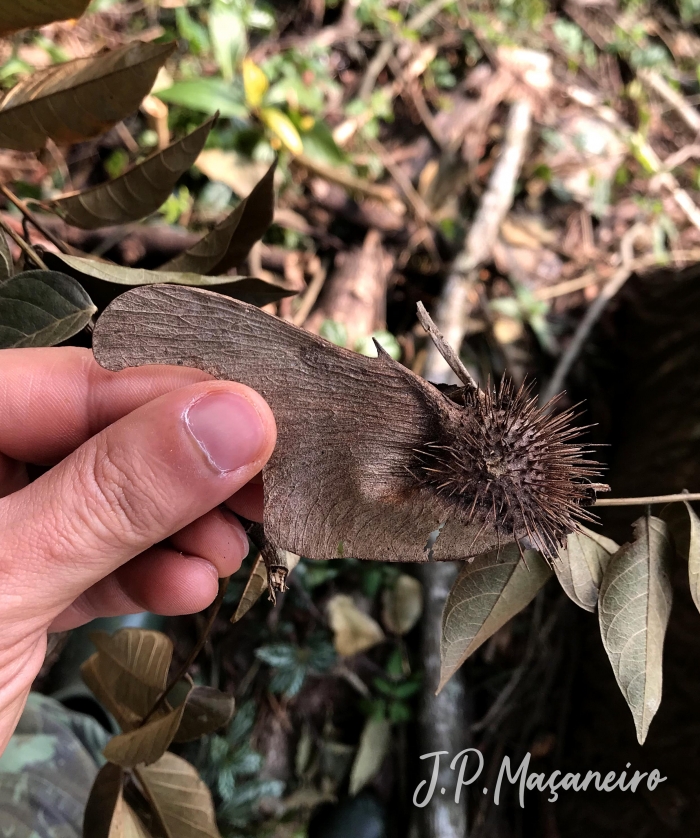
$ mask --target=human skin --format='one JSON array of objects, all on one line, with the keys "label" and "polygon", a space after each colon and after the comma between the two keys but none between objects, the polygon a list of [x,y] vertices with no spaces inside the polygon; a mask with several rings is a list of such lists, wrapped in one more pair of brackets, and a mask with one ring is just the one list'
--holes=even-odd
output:
[{"label": "human skin", "polygon": [[[233,511],[253,520],[262,521],[262,488],[258,474],[274,449],[276,433],[273,415],[261,396],[243,385],[214,380],[198,370],[153,366],[113,373],[99,368],[88,349],[66,348],[0,350],[0,754],[13,732],[45,655],[47,632],[70,629],[97,617],[149,611],[166,615],[193,613],[206,607],[216,596],[219,578],[236,572],[248,550],[247,536]],[[30,483],[27,465],[49,467]]]}]

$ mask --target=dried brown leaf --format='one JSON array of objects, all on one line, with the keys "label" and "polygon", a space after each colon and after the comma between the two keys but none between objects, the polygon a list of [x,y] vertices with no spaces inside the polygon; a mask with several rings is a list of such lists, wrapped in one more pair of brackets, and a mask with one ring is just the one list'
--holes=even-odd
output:
[{"label": "dried brown leaf", "polygon": [[379,624],[370,616],[359,609],[351,597],[343,594],[337,594],[329,600],[327,607],[331,628],[334,634],[334,646],[339,655],[344,657],[354,655],[373,647],[385,639],[384,634]]},{"label": "dried brown leaf", "polygon": [[125,768],[131,768],[142,764],[149,765],[161,758],[174,739],[182,721],[186,705],[186,699],[182,704],[145,724],[132,730],[113,737],[104,748],[103,753],[106,759]]},{"label": "dried brown leaf", "polygon": [[268,587],[268,576],[265,564],[263,560],[262,555],[258,555],[255,561],[242,595],[235,612],[231,619],[232,624],[238,622],[253,606]]},{"label": "dried brown leaf", "polygon": [[85,683],[102,705],[114,716],[122,730],[127,731],[132,730],[140,724],[142,717],[131,709],[125,704],[117,700],[115,695],[119,676],[119,668],[105,664],[104,658],[100,659],[99,653],[95,653],[81,665],[81,675]]},{"label": "dried brown leaf", "polygon": [[93,229],[136,221],[156,211],[169,196],[176,182],[193,164],[205,143],[216,117],[214,117],[186,136],[162,150],[155,153],[117,178],[94,187],[62,196],[52,201],[52,206],[68,224],[84,229]]},{"label": "dried brown leaf", "polygon": [[599,600],[599,620],[602,639],[619,686],[631,710],[640,744],[644,742],[651,722],[660,704],[662,691],[662,664],[663,646],[672,600],[672,590],[668,572],[668,564],[673,554],[667,526],[661,519],[649,515],[639,519],[633,524],[634,540],[622,546],[610,559],[602,581]]},{"label": "dried brown leaf", "polygon": [[100,653],[108,658],[115,664],[147,685],[162,690],[166,687],[168,670],[171,662],[173,651],[172,641],[162,632],[139,628],[124,628],[111,635],[102,631],[94,632],[90,637]]},{"label": "dried brown leaf", "polygon": [[[90,636],[98,650],[82,667],[83,678],[88,686],[115,717],[124,731],[133,730],[147,714],[165,688],[173,649],[170,639],[160,632],[137,628],[125,628],[111,635],[101,631],[94,633]],[[156,718],[164,715],[170,708],[166,705]]]},{"label": "dried brown leaf", "polygon": [[160,68],[176,47],[175,43],[161,44],[133,42],[126,46],[90,57],[59,64],[37,71],[17,84],[0,103],[0,147],[29,151],[41,151],[49,137],[59,145],[79,142],[96,136],[108,130],[136,109],[153,84]]},{"label": "dried brown leaf", "polygon": [[83,823],[83,835],[87,838],[149,838],[149,834],[137,815],[125,801],[123,794],[124,772],[122,768],[108,762],[99,771],[93,784],[86,806]]},{"label": "dried brown leaf", "polygon": [[562,587],[571,600],[584,609],[593,612],[597,609],[599,588],[610,556],[618,550],[619,546],[612,540],[581,526],[579,530],[569,534],[565,547],[560,548],[558,558],[553,564],[554,570]]},{"label": "dried brown leaf", "polygon": [[211,733],[225,726],[231,720],[235,707],[235,701],[233,697],[212,687],[195,686],[187,696],[183,715],[180,725],[174,738],[175,742],[180,743],[195,740],[206,734]]},{"label": "dried brown leaf", "polygon": [[528,605],[551,576],[552,571],[538,552],[527,549],[521,558],[518,545],[508,545],[500,551],[496,550],[475,558],[472,562],[465,563],[448,596],[443,613],[442,624],[440,690],[467,658],[508,621]]},{"label": "dried brown leaf", "polygon": [[275,199],[274,190],[274,178],[276,163],[274,163],[248,196],[221,222],[208,234],[190,248],[162,266],[161,270],[205,274],[223,274],[233,268],[237,268],[245,259],[255,243],[261,239],[273,220]]},{"label": "dried brown leaf", "polygon": [[166,838],[221,838],[217,825],[211,793],[199,776],[195,768],[183,759],[171,753],[165,753],[155,764],[148,766],[137,766],[135,771],[153,808],[157,813],[165,831]]}]

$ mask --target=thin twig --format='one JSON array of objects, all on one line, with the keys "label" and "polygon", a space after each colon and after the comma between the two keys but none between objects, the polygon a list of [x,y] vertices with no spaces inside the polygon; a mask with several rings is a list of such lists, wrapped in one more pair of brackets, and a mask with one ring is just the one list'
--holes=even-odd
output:
[{"label": "thin twig", "polygon": [[16,243],[29,258],[42,270],[49,270],[47,266],[31,246],[26,242],[0,217],[0,226]]},{"label": "thin twig", "polygon": [[166,687],[138,726],[143,727],[163,705],[168,696],[177,683],[184,677],[208,640],[210,633],[223,601],[231,577],[226,577],[219,580],[219,588],[216,598],[211,607],[207,621],[199,639],[182,665],[169,682]]},{"label": "thin twig", "polygon": [[302,166],[314,174],[339,185],[351,191],[357,192],[367,196],[375,198],[386,203],[401,202],[400,197],[392,187],[380,184],[376,184],[353,175],[345,168],[325,165],[304,155],[299,155],[291,160],[296,165]]},{"label": "thin twig", "polygon": [[[384,40],[367,67],[357,97],[364,101],[368,100],[375,87],[378,78],[391,56],[399,40],[398,34],[394,33]],[[419,31],[454,0],[433,0],[402,24],[402,29]]]},{"label": "thin twig", "polygon": [[633,249],[634,241],[639,234],[647,230],[645,225],[637,223],[623,235],[620,248],[621,266],[609,279],[580,322],[568,347],[561,357],[549,382],[542,392],[540,399],[544,405],[563,389],[567,376],[580,353],[592,329],[602,314],[607,304],[619,291],[632,274],[634,270]]},{"label": "thin twig", "polygon": [[4,185],[0,183],[0,192],[12,203],[19,209],[22,214],[44,237],[58,248],[60,252],[67,254],[71,253],[70,247],[60,240],[43,225],[23,201],[16,196]]},{"label": "thin twig", "polygon": [[443,358],[464,385],[472,390],[477,391],[478,387],[477,383],[461,361],[457,353],[447,342],[439,331],[427,312],[421,301],[417,306],[417,314],[419,321],[423,327],[428,333]]},{"label": "thin twig", "polygon": [[302,326],[306,320],[316,302],[326,280],[328,271],[326,265],[319,259],[318,265],[303,295],[299,301],[299,305],[292,317],[292,323],[297,326]]},{"label": "thin twig", "polygon": [[389,59],[395,47],[395,38],[392,34],[380,46],[371,60],[366,69],[358,92],[358,98],[364,102],[368,102],[373,91],[374,91],[377,80]]},{"label": "thin twig", "polygon": [[593,505],[597,507],[602,506],[630,506],[643,505],[689,501],[700,501],[700,493],[689,493],[685,492],[676,494],[629,498],[610,498],[598,499]]},{"label": "thin twig", "polygon": [[[606,280],[600,276],[598,269],[587,272],[580,276],[549,286],[536,289],[532,294],[537,300],[549,300],[597,285],[603,284]],[[653,267],[665,268],[678,267],[680,263],[691,263],[700,262],[700,249],[695,249],[672,251],[669,255],[669,261],[664,262],[655,254],[647,254],[634,260],[632,264],[632,273]]]},{"label": "thin twig", "polygon": [[425,224],[429,223],[431,218],[430,210],[407,176],[399,166],[394,163],[388,152],[380,142],[366,136],[365,141],[373,153],[377,155],[382,163],[399,187],[419,220]]}]

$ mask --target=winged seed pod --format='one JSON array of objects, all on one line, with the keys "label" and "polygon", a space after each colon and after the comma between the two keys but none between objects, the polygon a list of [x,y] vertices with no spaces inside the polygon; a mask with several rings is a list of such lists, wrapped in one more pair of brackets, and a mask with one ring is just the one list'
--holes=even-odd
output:
[{"label": "winged seed pod", "polygon": [[465,386],[442,391],[395,361],[378,346],[378,358],[369,358],[337,346],[243,302],[191,287],[161,285],[133,289],[114,300],[97,322],[92,347],[98,363],[111,370],[148,364],[178,364],[199,368],[221,379],[239,381],[263,394],[277,421],[278,444],[263,472],[265,537],[276,547],[317,560],[341,557],[394,561],[463,560],[524,538],[550,560],[595,497],[588,479],[598,474],[598,467],[574,441],[580,431],[570,427],[571,411],[551,417],[546,406],[539,409],[524,387],[516,391],[508,381],[496,389],[479,390],[421,308],[419,314],[441,352],[461,376]]}]

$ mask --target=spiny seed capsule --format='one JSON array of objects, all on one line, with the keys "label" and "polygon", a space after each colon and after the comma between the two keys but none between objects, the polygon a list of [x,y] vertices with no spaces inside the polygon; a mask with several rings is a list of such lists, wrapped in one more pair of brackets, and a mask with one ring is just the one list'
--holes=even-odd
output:
[{"label": "spiny seed capsule", "polygon": [[577,529],[577,521],[594,520],[584,507],[594,501],[596,488],[606,488],[590,481],[601,473],[599,464],[584,457],[592,451],[573,442],[584,429],[569,426],[575,416],[573,408],[556,415],[551,414],[552,402],[539,409],[529,387],[521,386],[517,391],[510,380],[504,380],[498,389],[488,386],[485,391],[467,388],[456,390],[449,397],[464,407],[460,423],[448,426],[445,437],[428,444],[417,453],[422,477],[439,494],[459,504],[466,512],[468,520],[481,523],[481,531],[491,526],[505,539],[528,537],[531,547],[539,550],[548,560],[553,560],[568,534]]}]

